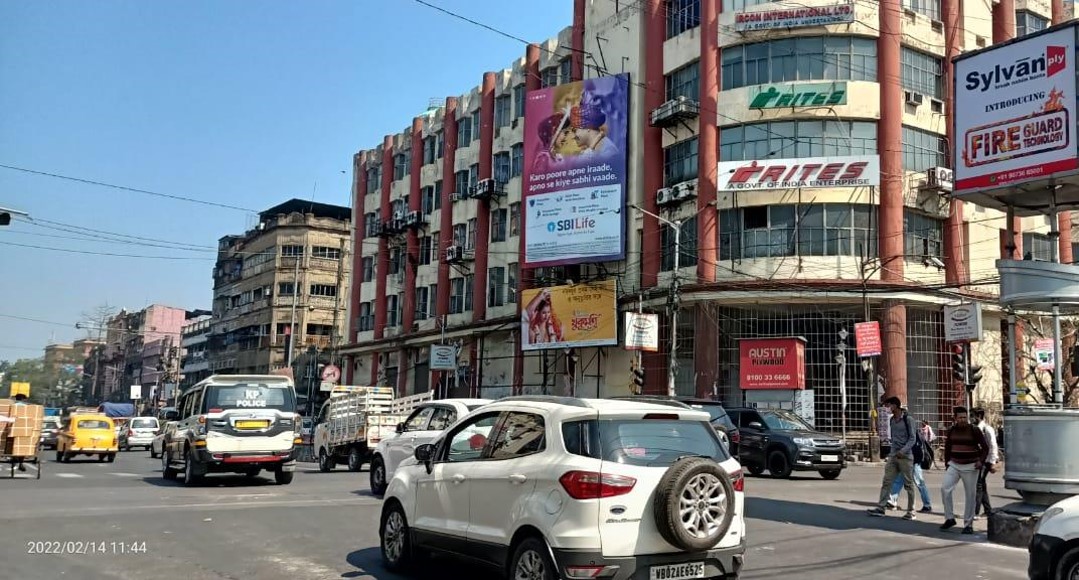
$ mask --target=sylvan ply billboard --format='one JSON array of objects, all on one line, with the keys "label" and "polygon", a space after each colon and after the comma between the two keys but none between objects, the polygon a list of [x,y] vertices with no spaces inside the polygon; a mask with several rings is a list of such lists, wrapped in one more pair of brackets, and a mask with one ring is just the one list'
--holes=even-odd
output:
[{"label": "sylvan ply billboard", "polygon": [[957,60],[955,64],[955,194],[971,193],[1043,179],[1055,175],[1074,173],[1079,167],[1076,138],[1076,28],[1068,28],[1034,36]]}]

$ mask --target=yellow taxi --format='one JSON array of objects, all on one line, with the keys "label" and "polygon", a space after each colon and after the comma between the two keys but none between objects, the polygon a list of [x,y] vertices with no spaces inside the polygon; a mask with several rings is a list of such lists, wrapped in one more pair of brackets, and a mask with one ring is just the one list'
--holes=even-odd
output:
[{"label": "yellow taxi", "polygon": [[59,433],[57,438],[56,457],[57,462],[69,462],[75,455],[97,455],[99,461],[114,461],[118,448],[118,441],[113,420],[103,414],[79,414],[70,416],[66,424]]}]

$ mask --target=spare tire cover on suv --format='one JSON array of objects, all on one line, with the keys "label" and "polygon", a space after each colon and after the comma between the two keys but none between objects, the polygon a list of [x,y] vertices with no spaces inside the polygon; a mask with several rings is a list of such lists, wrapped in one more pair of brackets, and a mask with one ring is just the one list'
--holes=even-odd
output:
[{"label": "spare tire cover on suv", "polygon": [[735,507],[734,489],[729,476],[723,468],[712,459],[701,457],[686,457],[674,463],[662,477],[655,491],[654,504],[654,515],[657,528],[663,538],[673,546],[688,551],[700,551],[712,548],[719,543],[730,527]]}]

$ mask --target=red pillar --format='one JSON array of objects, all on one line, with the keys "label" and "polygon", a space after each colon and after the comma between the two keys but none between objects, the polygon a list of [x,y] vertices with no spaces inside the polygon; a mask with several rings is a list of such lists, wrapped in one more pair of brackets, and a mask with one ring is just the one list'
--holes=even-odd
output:
[{"label": "red pillar", "polygon": [[[478,200],[477,209],[476,246],[473,294],[474,298],[473,309],[473,321],[483,321],[486,317],[486,297],[488,258],[487,247],[489,243],[490,231],[491,204],[489,200]],[[479,180],[492,179],[494,125],[494,112],[495,72],[484,73],[481,89],[479,166]]]},{"label": "red pillar", "polygon": [[[350,343],[356,343],[358,335],[358,318],[361,299],[363,247],[365,239],[364,218],[364,201],[367,189],[366,152],[354,154],[353,167],[353,181],[352,242],[351,282],[350,293],[350,319],[348,323]],[[351,379],[351,368],[348,375]]]},{"label": "red pillar", "polygon": [[699,283],[715,282],[718,243],[717,210],[713,205],[716,199],[718,160],[718,96],[720,85],[718,61],[719,57],[718,30],[719,0],[702,0],[701,5],[701,54],[699,62],[700,104],[698,147],[698,184],[697,199],[698,249],[697,276]]},{"label": "red pillar", "polygon": [[[405,284],[403,306],[403,333],[410,333],[415,319],[416,305],[416,279],[419,260],[419,240],[417,230],[409,229],[406,236]],[[421,211],[421,171],[423,159],[422,152],[422,140],[423,118],[417,117],[413,119],[411,137],[411,159],[410,170],[409,211]]]},{"label": "red pillar", "polygon": [[[879,209],[879,253],[882,266],[880,272],[881,279],[887,282],[899,283],[904,280],[903,197],[902,131],[903,97],[900,76],[902,25],[902,9],[900,0],[881,0],[879,9],[880,33],[878,40],[878,80],[880,87],[880,119],[878,123],[878,148],[882,173]],[[886,380],[886,396],[898,396],[905,404],[907,393],[906,342],[906,309],[901,300],[885,300],[882,324],[882,373]]]},{"label": "red pillar", "polygon": [[[1072,263],[1074,259],[1072,247],[1072,220],[1070,211],[1061,211],[1058,215],[1058,228],[1060,232],[1059,247],[1060,259],[1061,263]],[[1064,0],[1052,0],[1052,24],[1056,25],[1068,20],[1067,16],[1065,12]]]},{"label": "red pillar", "polygon": [[[945,93],[946,118],[952,119],[954,114],[954,83],[952,59],[962,52],[964,31],[962,27],[963,17],[962,0],[943,0],[942,7],[944,22],[944,35],[946,42],[946,54],[943,73]],[[970,242],[963,237],[963,201],[952,199],[949,205],[949,214],[945,227],[945,279],[947,284],[954,286],[965,282],[969,276],[962,244]],[[954,143],[954,126],[950,123],[946,123],[947,143]],[[950,167],[955,162],[952,158],[953,149],[949,146],[947,153],[947,163]]]},{"label": "red pillar", "polygon": [[[1000,0],[992,7],[992,27],[994,44],[1005,42],[1014,38],[1016,33],[1016,25],[1015,21],[1016,15],[1014,0]],[[1012,221],[1011,227],[1015,237],[1015,250],[1013,256],[1001,256],[1006,259],[1022,259],[1023,255],[1022,242],[1022,219],[1016,216]]]},{"label": "red pillar", "polygon": [[572,79],[576,81],[583,80],[584,64],[584,45],[586,10],[586,0],[574,0],[574,6],[571,39],[572,48],[571,61],[571,73]]},{"label": "red pillar", "polygon": [[[532,283],[532,270],[525,267],[525,237],[524,233],[528,212],[524,210],[522,185],[522,210],[520,216],[520,231],[518,253],[518,269],[516,313],[519,320],[523,303],[522,291],[529,288]],[[540,49],[538,45],[531,44],[526,48],[525,81],[526,93],[540,89],[539,62]],[[512,390],[514,394],[520,394],[523,388],[524,376],[524,355],[522,349],[522,339],[520,329],[514,335],[514,362]],[[528,173],[528,168],[525,168],[525,175],[522,179],[522,184]]]},{"label": "red pillar", "polygon": [[[448,319],[450,296],[450,265],[445,261],[444,252],[452,243],[453,210],[451,196],[455,188],[455,160],[457,145],[457,97],[447,97],[443,113],[443,164],[439,236],[439,250],[443,255],[438,256],[436,299],[436,314],[440,324],[445,324]],[[437,381],[443,381],[447,373],[443,371],[437,374]]]},{"label": "red pillar", "polygon": [[[662,132],[660,128],[651,126],[649,122],[651,112],[663,104],[665,97],[665,83],[663,67],[663,49],[666,33],[666,2],[662,0],[648,0],[645,18],[644,73],[645,86],[643,120],[643,150],[644,156],[642,169],[643,203],[646,210],[654,214],[659,212],[656,200],[656,191],[663,186],[663,161]],[[643,217],[643,233],[641,267],[641,288],[650,288],[657,285],[661,258],[659,221],[645,213]]]},{"label": "red pillar", "polygon": [[[375,340],[383,338],[387,320],[387,280],[390,259],[389,255],[388,240],[384,237],[380,237],[378,247],[378,254],[376,258],[376,299],[373,307],[375,319],[374,336]],[[382,174],[380,212],[380,220],[383,224],[391,219],[391,203],[390,199],[393,174],[393,145],[392,137],[388,135],[384,138],[382,153]]]}]

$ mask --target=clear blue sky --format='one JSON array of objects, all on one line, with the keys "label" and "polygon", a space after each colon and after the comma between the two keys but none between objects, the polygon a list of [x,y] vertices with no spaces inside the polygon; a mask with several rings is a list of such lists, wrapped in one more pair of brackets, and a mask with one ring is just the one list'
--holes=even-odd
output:
[{"label": "clear blue sky", "polygon": [[[483,71],[502,69],[524,53],[524,45],[408,0],[318,0],[310,2],[170,1],[73,1],[5,0],[0,3],[0,164],[20,167],[262,210],[294,196],[349,206],[352,153],[381,143],[383,135],[404,130],[432,98],[462,94],[481,82]],[[0,231],[0,313],[62,323],[56,326],[0,317],[0,360],[40,356],[48,341],[65,342],[80,335],[73,323],[101,303],[135,310],[153,302],[194,309],[211,307],[213,253],[86,240],[75,234],[15,222]],[[28,211],[35,218],[131,235],[209,247],[224,234],[243,232],[254,220],[243,212],[169,200],[0,168],[0,206]],[[535,42],[547,39],[571,23],[572,0],[430,0],[435,4]],[[198,258],[173,260],[88,255],[19,247],[10,243],[100,252]]]}]

